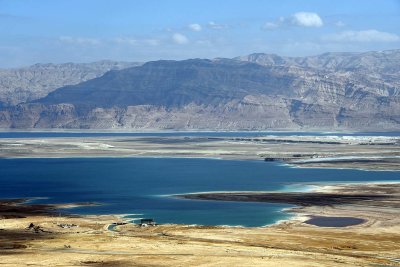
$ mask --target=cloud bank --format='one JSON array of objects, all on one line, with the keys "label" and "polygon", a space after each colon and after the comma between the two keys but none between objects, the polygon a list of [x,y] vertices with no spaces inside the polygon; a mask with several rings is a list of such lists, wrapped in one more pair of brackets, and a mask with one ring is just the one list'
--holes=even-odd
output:
[{"label": "cloud bank", "polygon": [[274,30],[278,28],[286,26],[287,27],[295,26],[300,27],[322,27],[324,24],[322,19],[317,13],[311,12],[298,12],[288,17],[280,17],[274,21],[270,21],[265,23],[262,28],[266,30]]},{"label": "cloud bank", "polygon": [[219,24],[212,21],[210,21],[207,25],[209,28],[217,30],[221,30],[227,28],[227,25]]},{"label": "cloud bank", "polygon": [[176,33],[172,35],[172,39],[174,43],[182,45],[189,43],[189,39],[184,35],[179,33]]},{"label": "cloud bank", "polygon": [[59,41],[62,41],[60,42],[76,45],[97,45],[101,44],[101,41],[99,39],[82,37],[60,36],[62,37],[59,37]]},{"label": "cloud bank", "polygon": [[344,31],[326,36],[323,40],[338,42],[393,42],[400,41],[400,36],[393,33],[379,31],[372,29],[373,30],[350,31]]},{"label": "cloud bank", "polygon": [[323,26],[323,22],[321,18],[317,13],[309,12],[299,12],[292,15],[292,23],[295,25],[306,27],[319,27]]},{"label": "cloud bank", "polygon": [[202,30],[202,26],[200,24],[194,23],[193,24],[189,24],[188,27],[188,28],[193,31],[198,32]]}]

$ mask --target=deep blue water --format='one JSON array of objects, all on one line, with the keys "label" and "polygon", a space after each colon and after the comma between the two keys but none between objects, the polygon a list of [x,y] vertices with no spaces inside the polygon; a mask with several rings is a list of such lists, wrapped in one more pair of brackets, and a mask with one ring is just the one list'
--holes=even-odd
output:
[{"label": "deep blue water", "polygon": [[400,132],[359,132],[355,133],[311,132],[267,132],[269,131],[261,132],[244,131],[234,132],[188,132],[184,131],[180,132],[179,131],[171,132],[99,132],[25,132],[21,131],[9,132],[0,132],[0,138],[34,138],[57,137],[118,137],[141,136],[156,136],[160,137],[175,136],[205,136],[218,137],[222,136],[233,137],[255,137],[268,135],[283,136],[307,136],[311,135],[320,136],[332,135],[343,136],[400,136]]},{"label": "deep blue water", "polygon": [[382,172],[351,170],[319,169],[300,169],[283,166],[273,162],[253,161],[237,161],[202,159],[163,158],[68,158],[63,159],[0,159],[0,198],[35,197],[49,197],[42,202],[54,203],[77,202],[96,202],[105,204],[101,206],[72,209],[71,212],[85,214],[143,214],[135,217],[150,217],[161,223],[176,223],[214,225],[232,225],[259,226],[273,223],[278,220],[287,218],[289,215],[280,210],[288,206],[275,204],[180,200],[162,195],[193,192],[216,191],[280,190],[291,184],[315,182],[358,181],[400,180],[400,172]]}]

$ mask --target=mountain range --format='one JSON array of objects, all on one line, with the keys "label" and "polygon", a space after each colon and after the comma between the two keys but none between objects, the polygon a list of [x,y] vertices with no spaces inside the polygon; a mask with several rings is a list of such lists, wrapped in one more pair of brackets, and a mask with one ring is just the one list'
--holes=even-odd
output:
[{"label": "mountain range", "polygon": [[36,65],[22,69],[0,70],[0,128],[59,128],[82,129],[111,129],[248,130],[387,130],[398,130],[400,125],[400,49],[378,52],[356,53],[329,53],[307,57],[281,57],[276,55],[259,53],[234,58],[194,59],[178,61],[164,60],[140,63],[112,62],[108,61],[86,64]]}]

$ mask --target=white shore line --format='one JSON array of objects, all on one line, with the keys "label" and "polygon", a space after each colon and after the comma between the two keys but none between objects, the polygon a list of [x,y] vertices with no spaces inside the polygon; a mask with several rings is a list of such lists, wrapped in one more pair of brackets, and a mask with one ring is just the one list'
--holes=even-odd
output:
[{"label": "white shore line", "polygon": [[[281,165],[289,168],[298,169],[319,169],[348,170],[353,170],[369,172],[400,172],[400,170],[396,169],[367,169],[363,168],[345,167],[334,167],[318,166],[300,165],[294,164],[296,163],[281,162]],[[319,162],[315,162],[315,164],[319,164]],[[322,162],[322,164],[324,163],[326,162]],[[349,163],[351,163],[350,160]]]},{"label": "white shore line", "polygon": [[[320,182],[323,184],[309,184],[314,186],[313,190],[307,192],[320,193],[327,193],[334,192],[335,186],[342,186],[356,184],[360,184],[367,185],[371,184],[376,185],[400,184],[400,180],[398,181],[375,181],[367,182],[363,181],[347,182]],[[280,209],[280,211],[290,216],[286,219],[280,219],[272,223],[264,225],[258,227],[267,227],[278,226],[282,224],[292,223],[297,222],[303,223],[312,217],[308,216],[297,209],[301,206],[297,205],[286,204],[291,206]],[[193,195],[200,194],[227,193],[270,193],[274,192],[281,193],[288,193],[292,192],[299,193],[295,191],[210,191],[208,192],[196,192],[181,194],[169,195],[172,196]],[[246,228],[258,228],[256,227],[249,227],[243,226]],[[212,201],[220,201],[218,200],[209,200]],[[228,227],[234,227],[233,225]],[[202,199],[198,201],[203,201]],[[240,202],[242,201],[235,201]],[[230,202],[236,202],[232,201]]]},{"label": "white shore line", "polygon": [[[303,193],[313,192],[317,193],[326,186],[344,186],[350,184],[350,185],[355,184],[363,184],[365,185],[372,184],[376,185],[380,184],[384,185],[387,184],[396,184],[400,183],[400,180],[376,180],[374,181],[351,181],[347,182],[345,181],[341,181],[315,182],[317,181],[309,182],[305,182],[303,185],[313,187],[306,191],[286,191],[282,190],[256,191],[206,191],[192,192],[172,194],[158,195],[156,196],[161,196],[170,197],[190,195],[205,194],[234,193],[245,193],[243,194],[252,193],[300,193],[305,192]],[[296,183],[293,185],[302,185],[302,183]],[[327,191],[320,191],[325,193]]]},{"label": "white shore line", "polygon": [[109,159],[124,158],[122,159],[131,158],[143,158],[166,159],[199,159],[222,160],[241,161],[245,159],[228,159],[220,157],[196,156],[152,156],[130,155],[120,155],[116,156],[108,155],[104,156],[102,155],[90,155],[86,156],[82,155],[76,156],[50,156],[46,155],[48,156],[25,156],[5,157],[1,157],[0,155],[0,159],[5,159],[9,160],[16,159],[81,159],[79,158],[86,159],[91,159],[89,158],[98,159],[96,158],[104,159],[111,158]]},{"label": "white shore line", "polygon": [[390,159],[394,159],[400,158],[400,156],[344,156],[340,157],[321,157],[308,159],[292,160],[291,163],[320,163],[333,162],[333,163],[344,160],[349,160],[347,161],[351,162],[351,160],[371,160]]},{"label": "white shore line", "polygon": [[213,130],[209,129],[171,130],[149,129],[135,129],[130,131],[125,129],[91,129],[87,130],[75,129],[56,129],[52,128],[34,129],[12,129],[2,128],[0,131],[2,133],[71,133],[94,134],[110,133],[119,134],[136,134],[159,133],[308,133],[331,134],[357,134],[380,133],[395,133],[398,131],[381,131],[367,132],[350,130],[332,131],[321,131],[310,129],[307,130],[303,129],[284,129],[278,130],[274,129],[266,130]]}]

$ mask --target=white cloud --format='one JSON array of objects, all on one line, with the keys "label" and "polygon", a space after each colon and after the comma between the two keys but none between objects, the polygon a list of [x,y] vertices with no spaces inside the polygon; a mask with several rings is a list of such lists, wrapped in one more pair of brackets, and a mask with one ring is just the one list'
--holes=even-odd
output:
[{"label": "white cloud", "polygon": [[335,26],[339,27],[343,27],[347,25],[345,23],[341,21],[337,21],[335,24]]},{"label": "white cloud", "polygon": [[383,32],[375,30],[363,30],[361,31],[344,31],[326,36],[326,37],[322,38],[329,41],[342,42],[393,42],[400,41],[400,36],[396,34],[387,32]]},{"label": "white cloud", "polygon": [[98,45],[101,43],[99,39],[92,38],[76,37],[66,36],[62,36],[58,38],[60,42],[78,45]]},{"label": "white cloud", "polygon": [[298,12],[288,17],[280,17],[274,21],[270,21],[265,23],[262,27],[262,29],[267,30],[274,30],[278,28],[286,26],[287,27],[293,26],[308,27],[322,27],[324,24],[321,18],[317,13],[309,12]]},{"label": "white cloud", "polygon": [[118,44],[125,45],[143,45],[156,46],[160,44],[160,41],[156,39],[139,39],[128,37],[118,37],[111,40]]},{"label": "white cloud", "polygon": [[268,22],[264,24],[262,28],[268,30],[273,30],[278,28],[279,26],[279,24],[272,22]]},{"label": "white cloud", "polygon": [[292,15],[292,23],[295,25],[306,27],[319,27],[323,26],[323,22],[321,18],[317,13],[309,12],[299,12]]},{"label": "white cloud", "polygon": [[160,44],[160,41],[156,39],[146,39],[142,41],[144,42],[144,43],[149,45],[152,46],[156,46]]},{"label": "white cloud", "polygon": [[209,46],[210,48],[213,44],[214,43],[210,40],[203,39],[201,40],[197,40],[195,43],[198,45],[205,46]]},{"label": "white cloud", "polygon": [[184,35],[179,33],[176,33],[172,35],[172,39],[176,44],[180,44],[181,45],[189,43],[189,39]]},{"label": "white cloud", "polygon": [[134,45],[138,43],[138,40],[134,39],[135,38],[122,37],[118,37],[114,39],[115,42],[119,44],[125,44]]},{"label": "white cloud", "polygon": [[212,21],[211,20],[208,24],[207,23],[208,27],[212,29],[221,30],[227,28],[227,26],[225,25],[216,23]]},{"label": "white cloud", "polygon": [[198,32],[202,30],[202,26],[200,24],[194,23],[193,24],[189,24],[188,27],[190,30]]}]

